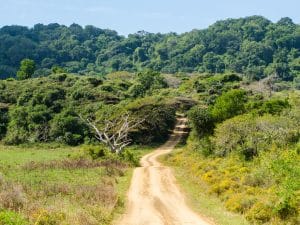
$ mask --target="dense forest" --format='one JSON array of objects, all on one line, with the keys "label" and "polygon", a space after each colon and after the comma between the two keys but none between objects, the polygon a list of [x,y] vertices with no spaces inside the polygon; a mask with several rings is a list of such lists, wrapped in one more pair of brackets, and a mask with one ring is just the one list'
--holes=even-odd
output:
[{"label": "dense forest", "polygon": [[5,26],[0,29],[0,78],[15,77],[21,60],[27,58],[34,60],[38,66],[34,76],[42,76],[49,75],[54,66],[64,67],[67,72],[83,74],[105,74],[116,71],[127,71],[131,72],[149,69],[165,73],[186,72],[212,72],[210,73],[229,71],[240,73],[252,79],[259,79],[275,72],[284,80],[292,80],[299,70],[300,26],[288,18],[283,18],[276,23],[259,16],[254,16],[238,19],[229,19],[217,22],[206,29],[193,31],[181,34],[172,33],[164,34],[155,34],[142,31],[125,37],[112,30],[102,29],[91,26],[82,27],[76,24],[72,24],[68,27],[54,23],[49,25],[37,24],[32,28],[17,26]]}]

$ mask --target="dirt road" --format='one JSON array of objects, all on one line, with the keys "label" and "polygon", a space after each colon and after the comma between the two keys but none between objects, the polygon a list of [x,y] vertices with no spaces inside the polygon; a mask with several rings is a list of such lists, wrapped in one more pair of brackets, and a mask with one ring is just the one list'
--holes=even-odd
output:
[{"label": "dirt road", "polygon": [[184,197],[177,186],[175,178],[170,168],[162,165],[158,162],[157,158],[172,151],[174,147],[180,140],[184,133],[184,129],[186,125],[186,119],[182,118],[183,119],[178,119],[176,127],[170,139],[163,145],[153,152],[143,157],[141,161],[141,167],[135,169],[128,195],[128,199],[127,210],[121,219],[115,224],[120,225],[183,225],[187,224],[198,225],[206,225],[210,224],[194,212],[186,205]]}]

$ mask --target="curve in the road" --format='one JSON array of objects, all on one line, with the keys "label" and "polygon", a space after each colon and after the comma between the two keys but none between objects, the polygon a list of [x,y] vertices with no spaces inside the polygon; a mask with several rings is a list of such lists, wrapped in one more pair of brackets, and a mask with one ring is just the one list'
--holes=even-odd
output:
[{"label": "curve in the road", "polygon": [[186,126],[186,118],[179,118],[173,133],[168,141],[163,145],[151,153],[145,156],[141,160],[141,167],[135,169],[133,175],[130,188],[128,194],[128,202],[126,212],[116,224],[119,225],[184,225],[188,224],[193,225],[208,225],[212,224],[191,210],[187,205],[184,197],[176,183],[176,180],[170,168],[165,166],[158,162],[157,158],[162,155],[167,154],[173,150],[175,146],[180,140],[184,133],[184,129]]}]

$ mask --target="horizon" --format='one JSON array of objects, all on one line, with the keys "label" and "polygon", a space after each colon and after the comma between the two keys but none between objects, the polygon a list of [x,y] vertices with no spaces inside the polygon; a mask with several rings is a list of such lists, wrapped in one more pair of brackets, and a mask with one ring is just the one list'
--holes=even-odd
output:
[{"label": "horizon", "polygon": [[121,35],[125,35],[132,34],[143,30],[152,33],[167,33],[174,32],[178,34],[188,32],[194,29],[204,29],[218,21],[229,19],[234,19],[243,18],[255,15],[262,16],[274,23],[284,17],[288,17],[292,19],[296,25],[300,23],[300,16],[297,12],[300,4],[297,0],[275,1],[267,0],[263,2],[256,0],[241,2],[237,0],[229,0],[225,2],[221,2],[218,0],[211,0],[210,2],[191,0],[187,0],[183,2],[178,0],[167,0],[163,2],[156,0],[149,2],[141,2],[137,0],[129,0],[125,2],[118,0],[88,0],[84,1],[80,0],[65,0],[61,1],[57,0],[50,1],[26,0],[11,0],[3,5],[0,10],[0,27],[15,25],[25,26],[31,28],[36,24],[44,24],[57,23],[63,25],[68,26],[74,23],[83,27],[87,25],[91,25],[103,29],[108,29],[116,31]]}]

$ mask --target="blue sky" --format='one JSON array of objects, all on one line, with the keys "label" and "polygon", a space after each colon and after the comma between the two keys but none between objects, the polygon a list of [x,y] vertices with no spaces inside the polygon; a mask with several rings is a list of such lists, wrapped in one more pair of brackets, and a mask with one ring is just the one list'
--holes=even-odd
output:
[{"label": "blue sky", "polygon": [[287,16],[293,19],[295,23],[300,23],[300,0],[0,0],[0,26],[16,24],[32,27],[35,23],[42,23],[46,24],[56,22],[62,24],[69,25],[73,23],[77,23],[81,25],[93,25],[102,28],[109,28],[117,31],[122,34],[134,33],[141,30],[166,33],[171,31],[179,33],[189,31],[195,28],[199,29],[207,27],[218,20],[229,18],[236,18],[254,15],[261,15],[274,21]]}]

